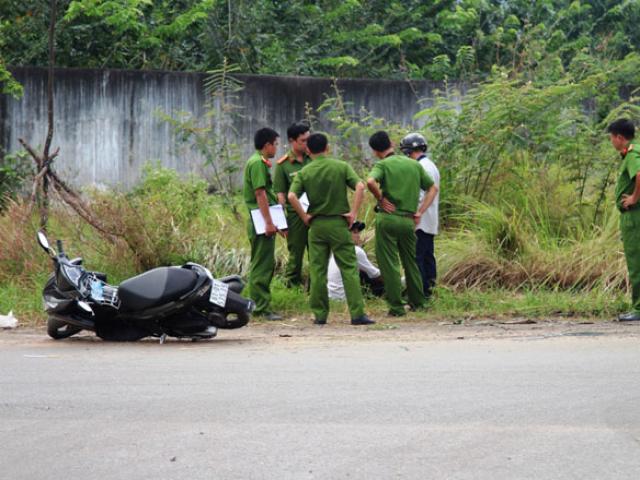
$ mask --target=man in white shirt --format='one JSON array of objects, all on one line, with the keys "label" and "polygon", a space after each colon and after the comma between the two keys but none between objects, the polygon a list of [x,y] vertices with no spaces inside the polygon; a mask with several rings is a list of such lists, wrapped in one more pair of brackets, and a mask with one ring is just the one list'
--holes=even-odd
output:
[{"label": "man in white shirt", "polygon": [[[384,286],[379,269],[372,264],[369,260],[366,253],[361,246],[362,242],[360,236],[360,232],[366,227],[363,222],[355,221],[351,229],[352,238],[355,246],[356,254],[361,283],[365,289],[369,289],[375,296],[382,296],[384,292]],[[330,300],[345,300],[345,295],[344,288],[340,271],[332,255],[329,262],[327,278],[328,279],[327,286]]]},{"label": "man in white shirt", "polygon": [[[434,200],[421,218],[416,228],[416,258],[422,277],[425,296],[430,299],[436,280],[436,261],[434,253],[434,237],[438,234],[439,222],[439,203],[440,175],[436,164],[426,155],[427,143],[423,135],[419,133],[411,133],[404,137],[399,145],[404,154],[418,161],[437,187]],[[421,191],[420,202],[426,193]]]}]

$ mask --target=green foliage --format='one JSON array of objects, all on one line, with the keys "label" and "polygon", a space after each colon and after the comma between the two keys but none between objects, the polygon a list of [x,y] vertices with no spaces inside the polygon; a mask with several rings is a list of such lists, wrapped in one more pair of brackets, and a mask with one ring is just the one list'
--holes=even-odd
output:
[{"label": "green foliage", "polygon": [[0,211],[2,211],[7,201],[22,190],[25,181],[32,173],[31,163],[25,151],[0,157]]},{"label": "green foliage", "polygon": [[93,192],[95,207],[104,224],[124,242],[133,256],[136,266],[142,270],[161,265],[168,265],[184,263],[188,261],[199,261],[204,264],[207,259],[207,252],[200,247],[211,241],[214,232],[206,228],[207,223],[213,218],[216,201],[208,195],[206,182],[202,180],[181,180],[175,171],[170,169],[146,167],[141,184],[128,194],[105,193]]},{"label": "green foliage", "polygon": [[[15,99],[19,99],[23,94],[23,87],[18,83],[7,69],[4,61],[0,55],[0,94],[7,94],[15,98]],[[2,43],[0,39],[0,48]]]},{"label": "green foliage", "polygon": [[604,132],[607,123],[616,117],[625,115],[638,120],[640,112],[636,99],[632,94],[628,102],[621,99],[619,92],[626,86],[640,83],[640,56],[631,53],[624,60],[616,62],[592,57],[579,68],[574,64],[567,73],[548,72],[555,56],[541,57],[535,68],[509,72],[497,68],[489,80],[468,91],[459,103],[459,92],[444,90],[434,99],[432,105],[417,114],[416,119],[425,122],[425,132],[436,148],[445,170],[455,173],[455,183],[463,194],[492,202],[511,194],[508,182],[499,182],[511,168],[526,164],[533,164],[542,173],[553,165],[562,165],[566,174],[565,180],[575,184],[577,204],[599,207],[591,213],[598,216],[617,161]]},{"label": "green foliage", "polygon": [[[554,54],[554,68],[568,68],[579,55],[600,53],[611,59],[622,59],[640,47],[640,2],[625,0],[610,0],[599,2],[564,0],[525,1],[479,0],[406,0],[389,2],[380,0],[329,0],[320,2],[253,0],[220,1],[214,0],[59,0],[58,5],[63,17],[57,36],[58,65],[73,67],[154,68],[189,70],[207,70],[223,64],[225,57],[246,73],[433,79],[456,78],[482,79],[496,66],[523,69],[533,65],[539,57]],[[45,65],[47,56],[45,29],[48,23],[48,0],[0,0],[0,38],[4,39],[0,54],[9,65]]]}]

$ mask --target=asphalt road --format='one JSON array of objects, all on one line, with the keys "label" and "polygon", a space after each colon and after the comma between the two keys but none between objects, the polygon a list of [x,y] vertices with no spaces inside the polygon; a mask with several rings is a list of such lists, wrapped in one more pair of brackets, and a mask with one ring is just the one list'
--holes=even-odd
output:
[{"label": "asphalt road", "polygon": [[432,340],[391,337],[387,340],[307,338],[253,339],[240,331],[207,343],[170,343],[109,344],[83,339],[55,343],[39,337],[0,336],[0,478],[7,479],[398,479],[640,479],[640,338],[614,334],[542,337],[458,339],[454,337]]}]

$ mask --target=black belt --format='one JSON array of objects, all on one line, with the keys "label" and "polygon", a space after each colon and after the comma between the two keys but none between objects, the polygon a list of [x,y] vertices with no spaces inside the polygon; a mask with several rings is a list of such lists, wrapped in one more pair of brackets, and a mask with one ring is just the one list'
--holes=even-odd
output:
[{"label": "black belt", "polygon": [[379,213],[395,216],[404,217],[413,219],[414,218],[414,214],[410,213],[404,213],[400,214],[396,213],[390,213],[376,206],[375,209],[376,212]]}]

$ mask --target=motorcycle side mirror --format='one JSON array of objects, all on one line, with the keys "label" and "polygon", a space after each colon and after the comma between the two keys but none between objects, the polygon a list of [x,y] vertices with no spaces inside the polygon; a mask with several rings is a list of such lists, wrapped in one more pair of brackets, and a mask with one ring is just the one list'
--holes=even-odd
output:
[{"label": "motorcycle side mirror", "polygon": [[55,257],[56,255],[55,251],[52,249],[44,232],[40,231],[37,232],[37,237],[39,245],[52,257]]}]

